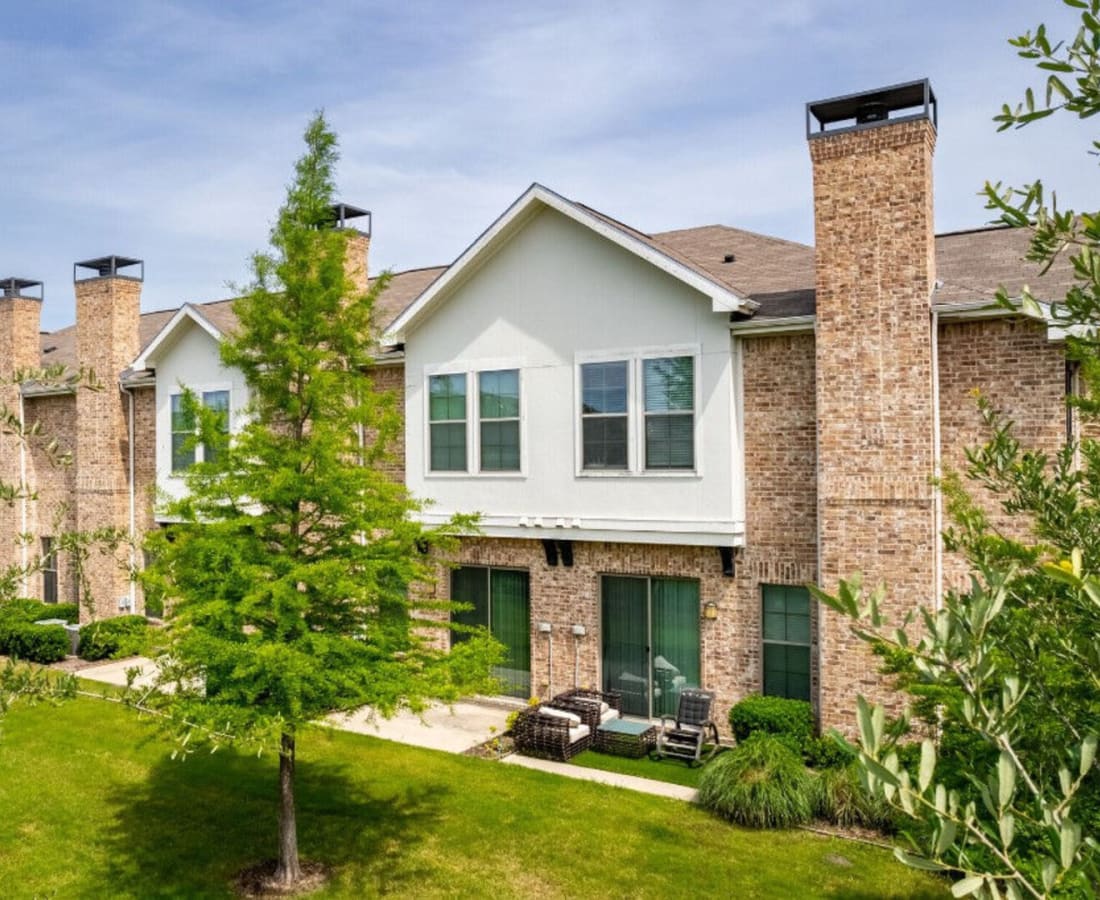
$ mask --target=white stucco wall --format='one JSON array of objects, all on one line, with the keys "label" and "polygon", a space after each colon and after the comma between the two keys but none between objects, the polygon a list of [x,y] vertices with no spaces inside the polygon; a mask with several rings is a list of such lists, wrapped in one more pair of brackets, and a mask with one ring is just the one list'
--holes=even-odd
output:
[{"label": "white stucco wall", "polygon": [[[480,512],[483,532],[492,535],[739,545],[743,531],[742,479],[732,460],[739,459],[728,313],[713,313],[710,299],[557,212],[545,208],[406,336],[406,482],[416,496],[433,500],[425,519],[434,523],[456,512]],[[638,358],[643,355],[694,355],[696,391],[695,472],[582,472],[579,457],[579,363],[597,358]],[[428,472],[427,378],[430,373],[520,369],[522,470],[519,474],[461,474]],[[641,420],[631,420],[632,454],[641,454]],[[476,417],[467,422],[468,438],[477,433]],[[468,378],[469,394],[477,383]]]},{"label": "white stucco wall", "polygon": [[229,390],[230,432],[239,430],[247,403],[247,389],[243,376],[238,370],[225,368],[221,363],[217,341],[208,333],[192,322],[185,321],[178,324],[178,329],[150,362],[156,366],[156,457],[157,489],[166,498],[179,498],[184,492],[183,478],[171,473],[171,395],[181,393],[181,384],[200,395],[205,391]]}]

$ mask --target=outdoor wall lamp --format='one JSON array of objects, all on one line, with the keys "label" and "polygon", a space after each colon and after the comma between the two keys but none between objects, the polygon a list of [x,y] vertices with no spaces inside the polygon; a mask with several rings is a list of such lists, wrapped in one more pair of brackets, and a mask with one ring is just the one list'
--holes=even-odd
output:
[{"label": "outdoor wall lamp", "polygon": [[714,620],[718,618],[718,604],[714,601],[709,601],[704,604],[703,611],[703,618],[707,620]]}]

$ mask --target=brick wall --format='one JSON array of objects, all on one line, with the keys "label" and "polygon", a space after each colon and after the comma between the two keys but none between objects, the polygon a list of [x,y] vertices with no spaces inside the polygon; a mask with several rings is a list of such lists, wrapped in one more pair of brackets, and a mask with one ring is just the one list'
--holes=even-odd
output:
[{"label": "brick wall", "polygon": [[[374,366],[369,372],[375,390],[392,394],[394,406],[403,423],[405,397],[404,364],[388,364]],[[390,457],[381,464],[381,468],[396,482],[405,483],[405,435],[403,426],[388,447]]]},{"label": "brick wall", "polygon": [[[866,582],[890,584],[887,611],[895,620],[933,595],[934,507],[929,477],[933,473],[930,294],[935,279],[932,210],[932,157],[936,131],[926,119],[816,138],[809,143],[813,165],[816,250],[816,326],[820,580],[826,589],[835,589],[838,579],[862,570]],[[877,661],[850,632],[848,622],[822,610],[819,629],[820,713],[823,725],[852,728],[858,692],[889,703],[897,700],[877,675]]]},{"label": "brick wall", "polygon": [[[972,392],[979,389],[998,410],[1015,423],[1014,434],[1024,448],[1054,454],[1066,440],[1064,344],[1048,340],[1046,325],[1023,318],[1001,318],[988,320],[942,323],[939,329],[939,374],[942,459],[944,470],[966,471],[965,449],[985,443],[989,436]],[[993,525],[1007,533],[1026,538],[1024,521],[1003,514],[997,499],[973,483],[964,481],[971,493],[992,516]],[[967,570],[961,559],[948,555],[944,562],[946,586],[965,587]]]}]

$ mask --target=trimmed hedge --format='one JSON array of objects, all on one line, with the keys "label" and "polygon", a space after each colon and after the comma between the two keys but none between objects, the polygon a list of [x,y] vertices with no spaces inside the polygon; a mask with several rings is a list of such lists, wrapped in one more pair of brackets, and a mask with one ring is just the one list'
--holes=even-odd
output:
[{"label": "trimmed hedge", "polygon": [[9,617],[0,622],[0,653],[25,661],[47,664],[62,660],[68,655],[70,644],[69,636],[64,627],[59,625],[37,625]]},{"label": "trimmed hedge", "polygon": [[93,622],[82,628],[78,654],[82,659],[93,661],[114,657],[131,655],[141,652],[145,647],[148,624],[144,616],[136,615],[128,615]]},{"label": "trimmed hedge", "polygon": [[769,696],[752,695],[740,701],[731,708],[729,714],[730,727],[739,743],[759,733],[783,737],[783,743],[799,755],[806,755],[814,736],[815,726],[812,708],[809,702]]},{"label": "trimmed hedge", "polygon": [[849,765],[855,759],[854,754],[830,735],[823,735],[811,739],[805,749],[805,757],[807,764],[812,768],[821,770],[842,768]]},{"label": "trimmed hedge", "polygon": [[77,604],[70,603],[47,604],[37,600],[20,598],[0,603],[0,620],[16,620],[28,622],[44,619],[63,619],[70,624],[78,621],[79,613]]},{"label": "trimmed hedge", "polygon": [[815,786],[800,757],[776,736],[758,732],[708,764],[700,778],[698,796],[699,804],[726,819],[745,826],[760,828],[784,828],[809,822],[814,812]]}]

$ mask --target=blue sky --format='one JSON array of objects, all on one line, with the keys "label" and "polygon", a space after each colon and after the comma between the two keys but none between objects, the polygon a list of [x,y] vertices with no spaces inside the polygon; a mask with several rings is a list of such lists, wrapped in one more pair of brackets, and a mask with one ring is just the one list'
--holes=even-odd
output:
[{"label": "blue sky", "polygon": [[1097,162],[1085,153],[1093,135],[1086,124],[1059,117],[1016,133],[996,134],[991,119],[1003,101],[1015,101],[1038,76],[1006,45],[1006,38],[1045,20],[1054,33],[1070,33],[1073,17],[1057,2],[802,0],[674,2],[372,2],[78,2],[5,0],[0,85],[0,166],[4,190],[0,274],[45,280],[44,329],[72,322],[72,262],[111,253],[145,259],[144,309],[228,296],[230,283],[247,282],[249,253],[263,246],[312,111],[323,107],[341,139],[340,197],[374,212],[371,270],[447,264],[534,180],[649,232],[719,222],[807,242],[812,240],[811,177],[804,137],[804,102],[929,76],[940,102],[935,215],[939,231],[971,227],[989,218],[976,194],[986,178],[1021,184],[1041,174],[1068,204],[1094,204]]}]

